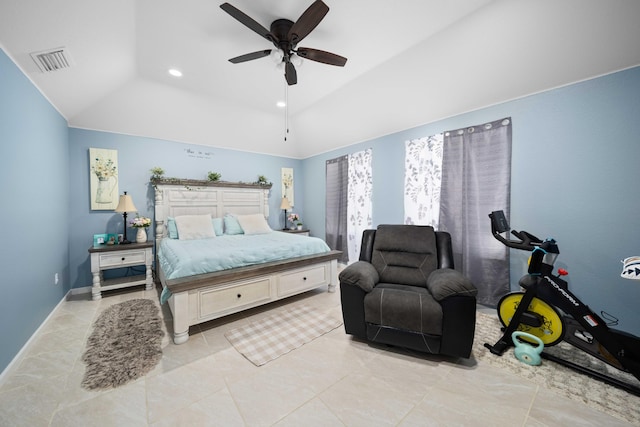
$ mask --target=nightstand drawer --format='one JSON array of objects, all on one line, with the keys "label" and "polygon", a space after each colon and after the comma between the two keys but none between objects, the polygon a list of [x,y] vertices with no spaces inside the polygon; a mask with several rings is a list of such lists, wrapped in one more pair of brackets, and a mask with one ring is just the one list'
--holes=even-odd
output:
[{"label": "nightstand drawer", "polygon": [[134,265],[145,264],[145,253],[144,249],[139,251],[120,251],[119,253],[107,254],[100,254],[99,259],[99,263],[101,268],[124,266],[133,264]]}]

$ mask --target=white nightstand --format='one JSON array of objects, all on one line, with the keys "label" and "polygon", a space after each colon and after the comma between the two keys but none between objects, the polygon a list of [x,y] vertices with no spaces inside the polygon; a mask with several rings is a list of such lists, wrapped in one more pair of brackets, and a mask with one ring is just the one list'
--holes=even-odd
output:
[{"label": "white nightstand", "polygon": [[284,230],[279,230],[279,231],[287,233],[300,234],[300,235],[309,236],[310,231],[308,229],[304,229],[298,230],[300,229],[282,229]]},{"label": "white nightstand", "polygon": [[[109,246],[105,245],[98,247],[92,247],[88,249],[91,259],[91,271],[93,276],[92,295],[92,300],[101,300],[101,291],[123,288],[142,284],[146,285],[145,289],[149,290],[153,289],[152,267],[153,257],[153,242],[135,243]],[[107,280],[103,279],[103,270],[127,267],[139,266],[140,265],[146,266],[146,273],[134,276],[130,276]]]}]

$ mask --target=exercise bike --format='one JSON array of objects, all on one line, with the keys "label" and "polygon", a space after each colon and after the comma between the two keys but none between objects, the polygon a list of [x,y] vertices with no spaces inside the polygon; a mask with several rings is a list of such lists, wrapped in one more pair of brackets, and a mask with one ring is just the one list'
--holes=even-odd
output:
[{"label": "exercise bike", "polygon": [[[620,370],[631,374],[640,380],[640,338],[628,333],[610,328],[606,321],[595,313],[568,290],[568,283],[561,277],[568,274],[564,269],[559,269],[557,274],[553,274],[555,260],[559,254],[557,242],[553,239],[542,240],[525,231],[510,230],[503,211],[495,211],[490,214],[492,234],[498,241],[511,248],[532,251],[527,274],[518,281],[524,292],[513,292],[504,296],[498,303],[498,315],[503,327],[503,335],[494,345],[484,344],[493,354],[501,356],[513,343],[511,334],[517,330],[537,336],[546,346],[553,346],[563,340]],[[640,397],[640,387],[542,351],[542,358],[558,363],[611,385],[621,388]],[[506,239],[502,234],[510,231],[518,240]],[[612,326],[616,324],[616,319],[602,312],[602,316],[608,318]]]}]

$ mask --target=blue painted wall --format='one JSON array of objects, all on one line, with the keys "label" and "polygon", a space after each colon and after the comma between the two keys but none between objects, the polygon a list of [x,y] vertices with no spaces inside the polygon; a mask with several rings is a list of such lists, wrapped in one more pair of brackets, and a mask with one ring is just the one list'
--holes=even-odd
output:
[{"label": "blue painted wall", "polygon": [[[0,48],[0,158],[2,162],[0,169],[0,184],[2,199],[0,214],[3,248],[0,260],[0,325],[0,372],[4,369],[52,310],[62,299],[69,288],[68,253],[69,217],[68,130],[66,121],[40,93],[6,54]],[[54,284],[54,276],[57,272],[60,283]]]},{"label": "blue painted wall", "polygon": [[[324,236],[324,180],[309,178],[324,175],[326,159],[373,147],[373,224],[403,223],[404,141],[510,116],[513,120],[511,224],[514,229],[529,231],[541,237],[555,237],[559,242],[561,253],[558,264],[569,270],[570,289],[597,312],[604,310],[620,319],[619,328],[640,335],[640,317],[636,305],[640,300],[640,282],[620,278],[621,260],[629,256],[640,255],[640,197],[637,189],[640,182],[640,131],[637,125],[640,114],[640,67],[624,71],[475,111],[357,144],[307,159],[302,163],[305,175],[304,204],[307,215],[306,222],[316,235]],[[512,289],[524,273],[528,253],[513,250],[511,258],[512,271],[511,275]],[[487,240],[491,238],[487,217]]]},{"label": "blue painted wall", "polygon": [[[281,167],[294,168],[294,200],[301,200],[304,182],[303,175],[299,173],[302,161],[293,159],[167,141],[126,135],[71,128],[69,132],[70,182],[72,227],[69,237],[69,247],[70,283],[73,288],[90,286],[92,282],[88,249],[92,245],[94,234],[123,232],[123,216],[114,212],[90,210],[89,177],[89,148],[114,149],[118,151],[119,187],[120,194],[126,191],[130,194],[140,214],[152,218],[154,202],[153,187],[149,185],[150,169],[157,166],[164,169],[166,177],[197,179],[206,179],[209,171],[221,173],[223,181],[241,182],[256,182],[258,175],[265,175],[273,184],[269,197],[270,225],[273,229],[283,228],[283,212],[279,209],[281,197]],[[304,217],[303,205],[299,203],[294,209]],[[135,229],[129,228],[127,234],[130,241],[135,235]],[[148,231],[148,238],[153,240],[153,226]]]}]

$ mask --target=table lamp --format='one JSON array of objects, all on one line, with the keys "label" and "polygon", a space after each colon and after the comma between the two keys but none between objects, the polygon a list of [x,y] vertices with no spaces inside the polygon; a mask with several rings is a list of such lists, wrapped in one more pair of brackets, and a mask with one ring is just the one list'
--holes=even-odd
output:
[{"label": "table lamp", "polygon": [[128,244],[132,243],[127,240],[127,212],[137,212],[137,209],[133,203],[131,196],[130,197],[125,190],[124,194],[119,196],[119,201],[118,205],[115,210],[115,212],[122,213],[124,221],[124,231],[122,244]]},{"label": "table lamp", "polygon": [[281,202],[280,209],[284,209],[284,226],[283,230],[287,230],[287,210],[292,208],[292,207],[287,198],[283,197]]}]

